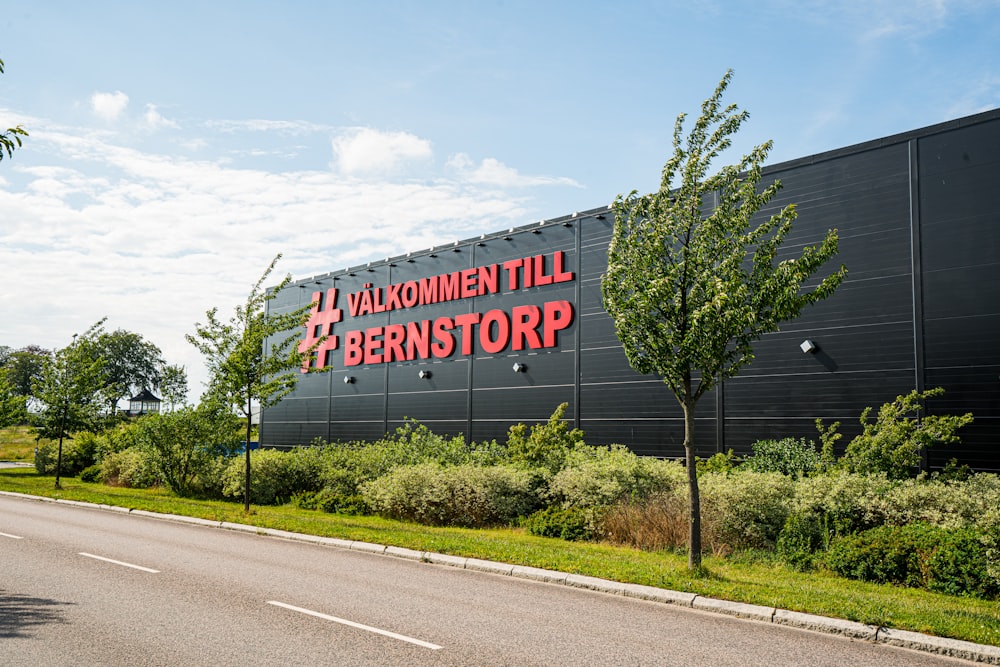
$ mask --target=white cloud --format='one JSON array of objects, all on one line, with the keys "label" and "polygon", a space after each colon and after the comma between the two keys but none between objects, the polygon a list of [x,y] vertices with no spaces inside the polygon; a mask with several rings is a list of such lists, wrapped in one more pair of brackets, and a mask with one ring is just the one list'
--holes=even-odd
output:
[{"label": "white cloud", "polygon": [[336,156],[336,165],[343,174],[356,175],[390,173],[397,169],[405,162],[427,160],[434,156],[430,142],[409,133],[401,132],[385,132],[369,128],[357,128],[348,131],[332,140],[333,150]]},{"label": "white cloud", "polygon": [[157,130],[166,128],[175,129],[179,129],[179,125],[175,122],[164,117],[159,113],[156,105],[147,103],[144,118],[146,124],[150,129]]},{"label": "white cloud", "polygon": [[108,326],[137,332],[161,347],[168,361],[186,365],[192,378],[192,399],[198,396],[205,377],[202,359],[183,338],[213,305],[227,318],[278,251],[285,255],[277,270],[302,278],[523,223],[530,215],[517,196],[469,181],[441,178],[402,183],[361,169],[430,156],[430,143],[405,134],[358,131],[343,153],[356,175],[349,179],[327,170],[272,171],[232,168],[221,159],[196,160],[177,155],[147,153],[112,142],[106,133],[61,128],[36,118],[32,122],[32,149],[0,183],[0,282],[10,287],[0,295],[0,344],[16,347],[33,343],[49,347],[65,345],[71,334],[108,315]]},{"label": "white cloud", "polygon": [[539,176],[529,176],[520,174],[516,169],[512,168],[493,158],[485,158],[477,166],[469,156],[463,153],[459,153],[448,159],[447,166],[458,172],[463,179],[471,183],[504,187],[522,187],[556,185],[562,185],[580,188],[580,184],[573,179],[565,177]]},{"label": "white cloud", "polygon": [[119,90],[113,93],[106,93],[96,92],[91,97],[91,107],[94,113],[103,120],[109,122],[116,120],[124,111],[128,104],[129,100],[128,96]]}]

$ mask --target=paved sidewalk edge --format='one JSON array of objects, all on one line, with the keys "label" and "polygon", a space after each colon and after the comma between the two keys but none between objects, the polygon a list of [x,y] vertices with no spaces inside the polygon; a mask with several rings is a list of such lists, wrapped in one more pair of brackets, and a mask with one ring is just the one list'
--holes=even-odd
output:
[{"label": "paved sidewalk edge", "polygon": [[910,631],[885,628],[839,619],[751,604],[715,599],[694,594],[537,568],[370,543],[325,537],[223,521],[216,521],[114,506],[0,491],[2,495],[121,513],[188,524],[304,542],[489,573],[551,583],[686,607],[712,613],[717,613],[879,643],[991,665],[1000,665],[1000,647],[927,635]]}]

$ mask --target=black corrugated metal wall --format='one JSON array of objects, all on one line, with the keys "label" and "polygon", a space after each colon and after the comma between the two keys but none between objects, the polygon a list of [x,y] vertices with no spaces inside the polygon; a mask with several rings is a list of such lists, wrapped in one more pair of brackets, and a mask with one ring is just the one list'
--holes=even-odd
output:
[{"label": "black corrugated metal wall", "polygon": [[[833,297],[816,305],[755,345],[756,362],[698,404],[697,437],[701,456],[729,448],[745,453],[754,439],[789,436],[816,438],[814,420],[841,421],[846,440],[861,429],[857,418],[866,406],[877,406],[915,388],[945,387],[947,395],[930,403],[931,412],[973,412],[977,422],[963,430],[963,445],[930,451],[929,466],[938,467],[953,456],[980,470],[1000,470],[1000,208],[994,191],[1000,181],[1000,110],[771,167],[764,172],[784,184],[771,209],[795,202],[800,214],[783,252],[792,253],[820,240],[829,227],[840,230],[840,261],[849,267],[848,278]],[[263,413],[261,439],[265,445],[286,446],[325,440],[374,439],[413,417],[440,433],[503,440],[511,423],[544,421],[560,402],[570,404],[566,416],[585,431],[588,443],[623,443],[642,455],[682,456],[683,424],[676,401],[659,380],[632,372],[601,304],[600,283],[614,219],[604,208],[301,281],[287,288],[270,305],[278,311],[311,302],[313,292],[337,287],[345,316],[334,332],[426,320],[561,299],[574,304],[574,324],[559,333],[557,348],[486,354],[477,340],[473,354],[437,359],[344,367],[342,348],[332,353],[333,372],[303,376],[294,393]],[[572,281],[351,318],[347,312],[346,295],[365,289],[561,250]],[[805,355],[799,346],[805,338],[816,342],[818,351]],[[515,360],[527,366],[525,373],[511,370]]]}]

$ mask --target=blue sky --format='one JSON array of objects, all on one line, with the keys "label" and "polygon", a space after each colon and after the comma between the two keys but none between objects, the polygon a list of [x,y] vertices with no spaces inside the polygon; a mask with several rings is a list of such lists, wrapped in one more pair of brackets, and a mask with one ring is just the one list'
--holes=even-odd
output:
[{"label": "blue sky", "polygon": [[772,164],[1000,107],[1000,2],[956,1],[758,2],[341,2],[261,1],[166,2],[10,0],[0,15],[0,129],[21,123],[32,134],[13,158],[0,163],[0,345],[60,347],[104,315],[109,329],[134,330],[161,347],[169,362],[187,366],[195,399],[205,378],[201,359],[184,338],[214,305],[227,317],[276,253],[284,253],[277,270],[299,278],[516,225],[606,205],[619,193],[656,188],[677,113],[695,114],[728,67],[736,71],[726,99],[751,112],[733,151],[773,139]]}]

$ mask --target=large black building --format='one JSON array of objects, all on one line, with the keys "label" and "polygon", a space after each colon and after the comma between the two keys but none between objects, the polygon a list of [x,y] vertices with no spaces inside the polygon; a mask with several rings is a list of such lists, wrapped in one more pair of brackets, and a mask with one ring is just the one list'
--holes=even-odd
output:
[{"label": "large black building", "polygon": [[[829,228],[839,229],[841,251],[835,262],[847,264],[849,275],[836,294],[757,342],[755,363],[699,403],[697,417],[700,456],[731,448],[740,453],[761,437],[816,437],[814,419],[839,420],[847,437],[859,431],[859,413],[912,390],[942,386],[947,394],[930,402],[929,412],[973,412],[976,422],[962,430],[963,444],[930,451],[928,465],[938,467],[952,456],[980,470],[1000,470],[1000,200],[1000,109],[769,167],[764,181],[779,178],[784,185],[771,209],[795,202],[800,214],[784,248],[790,254],[819,241]],[[305,338],[331,334],[318,362],[333,367],[329,373],[303,375],[295,392],[262,413],[261,440],[264,445],[289,446],[324,440],[375,439],[413,417],[440,434],[463,434],[471,440],[503,439],[511,423],[544,421],[560,403],[569,403],[565,416],[585,431],[588,443],[623,443],[642,455],[682,456],[683,424],[680,408],[659,379],[632,371],[601,303],[600,284],[614,217],[603,207],[301,280],[282,291],[269,307],[276,313],[321,299]],[[803,352],[807,339],[815,349]]]}]

